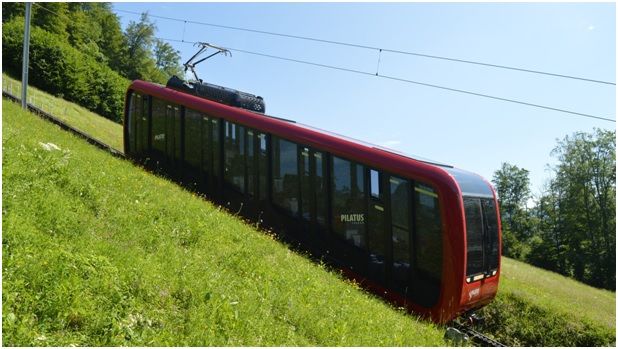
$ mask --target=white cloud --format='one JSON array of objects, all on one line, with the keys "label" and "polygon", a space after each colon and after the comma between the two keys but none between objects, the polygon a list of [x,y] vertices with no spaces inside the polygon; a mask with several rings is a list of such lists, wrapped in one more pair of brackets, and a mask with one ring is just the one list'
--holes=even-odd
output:
[{"label": "white cloud", "polygon": [[587,29],[590,31],[594,30],[597,28],[593,25],[589,25]]}]

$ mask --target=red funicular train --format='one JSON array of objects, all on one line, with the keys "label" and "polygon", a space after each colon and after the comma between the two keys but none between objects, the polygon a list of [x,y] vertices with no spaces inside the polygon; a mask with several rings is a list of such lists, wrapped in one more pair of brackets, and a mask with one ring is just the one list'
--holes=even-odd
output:
[{"label": "red funicular train", "polygon": [[171,88],[142,81],[133,81],[126,95],[124,142],[127,156],[161,171],[250,219],[258,220],[339,268],[368,288],[398,305],[442,323],[487,304],[496,294],[500,275],[501,229],[495,193],[490,184],[478,175],[443,164],[411,157],[284,119],[264,115],[262,98],[249,95],[248,99],[262,104],[241,108],[220,99],[210,100],[194,95],[177,85]]}]

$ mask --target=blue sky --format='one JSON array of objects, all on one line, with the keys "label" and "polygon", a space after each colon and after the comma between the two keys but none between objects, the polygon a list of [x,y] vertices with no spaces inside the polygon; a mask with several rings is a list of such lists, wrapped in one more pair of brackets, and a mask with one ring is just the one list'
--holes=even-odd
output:
[{"label": "blue sky", "polygon": [[[550,155],[558,140],[577,131],[592,131],[594,127],[615,129],[615,123],[587,118],[373,77],[270,59],[232,51],[233,57],[216,57],[197,66],[198,75],[205,81],[264,96],[268,113],[405,152],[444,162],[479,174],[490,180],[503,161],[529,169],[533,193],[539,194],[550,175],[546,165],[556,163]],[[504,65],[616,82],[615,3],[337,3],[113,3],[113,9],[144,12],[157,15],[358,44]],[[383,52],[379,61],[382,74],[616,119],[615,85],[606,85]],[[377,51],[331,45],[152,18],[158,28],[157,37],[207,42],[218,45],[375,73],[378,59]],[[171,42],[185,61],[196,51],[191,45]],[[124,27],[139,16],[118,12]]]}]

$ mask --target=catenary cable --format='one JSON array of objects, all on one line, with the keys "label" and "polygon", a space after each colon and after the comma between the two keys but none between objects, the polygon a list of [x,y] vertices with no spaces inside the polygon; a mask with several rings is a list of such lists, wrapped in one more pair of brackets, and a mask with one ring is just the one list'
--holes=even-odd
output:
[{"label": "catenary cable", "polygon": [[[196,21],[174,18],[165,16],[155,15],[148,13],[150,17],[174,21],[227,29],[288,38],[318,42],[328,44],[358,48],[394,53],[455,62],[470,64],[529,73],[583,81],[594,83],[610,85],[615,86],[615,82],[606,81],[575,76],[571,75],[554,73],[543,71],[510,66],[489,63],[462,59],[421,53],[401,50],[383,48],[324,39],[272,32],[247,28],[223,25],[205,22]],[[135,15],[142,15],[138,12],[116,9],[116,11]]]},{"label": "catenary cable", "polygon": [[[604,117],[557,108],[538,104],[490,95],[459,89],[406,79],[392,76],[382,75],[352,69],[305,61],[261,53],[227,47],[227,49],[239,52],[280,60],[315,66],[324,68],[337,70],[369,76],[373,76],[385,79],[424,86],[465,94],[497,100],[512,103],[549,110],[600,120],[614,122],[617,120]],[[190,44],[194,44],[197,42],[157,37],[157,39],[172,42],[176,42]],[[35,3],[35,5],[49,12],[57,14],[57,13],[42,6]],[[166,18],[184,22],[185,20]]]},{"label": "catenary cable", "polygon": [[[358,70],[312,62],[290,58],[267,54],[229,47],[225,47],[229,50],[279,60],[287,61],[319,67],[375,77],[434,88],[481,97],[507,102],[534,107],[549,110],[600,120],[612,122],[616,123],[616,120],[609,118],[558,108],[518,100],[489,95],[476,92],[448,87],[391,76],[376,74],[378,73],[371,73]],[[195,42],[157,37],[157,39],[188,44],[195,44]]]}]

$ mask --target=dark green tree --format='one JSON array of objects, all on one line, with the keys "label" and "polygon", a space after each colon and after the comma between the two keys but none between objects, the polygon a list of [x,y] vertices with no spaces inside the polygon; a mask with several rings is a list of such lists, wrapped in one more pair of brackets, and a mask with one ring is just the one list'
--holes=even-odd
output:
[{"label": "dark green tree", "polygon": [[127,46],[118,17],[112,12],[110,3],[89,3],[92,7],[91,14],[97,21],[101,29],[100,39],[96,42],[101,52],[107,59],[108,64],[115,72],[123,73],[123,68],[126,64],[127,50]]},{"label": "dark green tree", "polygon": [[31,19],[31,23],[33,26],[37,26],[49,32],[60,36],[61,37],[66,39],[67,35],[67,26],[70,22],[68,13],[69,11],[69,7],[67,3],[61,2],[45,2],[47,3],[42,3],[37,6],[32,6],[33,11]]},{"label": "dark green tree", "polygon": [[158,72],[152,54],[153,46],[155,42],[154,34],[156,30],[155,24],[149,20],[148,13],[143,13],[139,22],[131,21],[125,31],[125,38],[127,45],[127,58],[125,71],[129,79],[141,79],[159,82],[160,76],[153,76]]},{"label": "dark green tree", "polygon": [[[16,17],[25,17],[25,2],[2,2],[2,21],[3,23],[7,22]],[[33,7],[33,11],[34,9],[36,7]]]},{"label": "dark green tree", "polygon": [[532,232],[534,228],[531,221],[532,219],[527,209],[527,203],[531,196],[529,185],[529,171],[507,163],[503,163],[500,169],[495,172],[492,181],[496,189],[500,206],[500,210],[502,222],[503,240],[503,253],[508,256],[520,259],[524,257],[527,251],[527,245],[526,241],[532,236]]},{"label": "dark green tree", "polygon": [[550,184],[547,192],[538,205],[537,214],[540,220],[540,239],[532,246],[532,250],[528,258],[530,262],[559,272],[598,287],[615,289],[615,213],[616,207],[615,164],[615,131],[595,129],[593,133],[579,132],[564,138],[552,152],[559,162],[554,169],[555,175]]},{"label": "dark green tree", "polygon": [[170,44],[158,39],[155,39],[154,51],[154,55],[156,67],[164,73],[165,73],[167,78],[171,77],[173,75],[183,77],[183,71],[179,63],[180,61],[180,55],[179,51],[175,50]]}]

